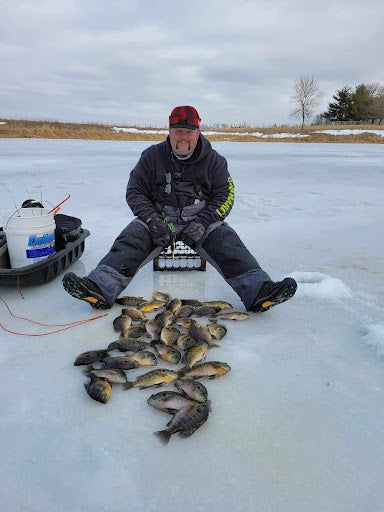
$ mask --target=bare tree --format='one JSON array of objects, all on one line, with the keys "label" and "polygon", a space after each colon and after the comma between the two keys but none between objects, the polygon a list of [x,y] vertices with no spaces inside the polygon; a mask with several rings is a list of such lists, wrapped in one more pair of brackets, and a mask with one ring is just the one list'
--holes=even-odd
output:
[{"label": "bare tree", "polygon": [[301,119],[301,129],[303,129],[306,120],[312,116],[314,110],[320,103],[323,97],[323,93],[319,87],[319,83],[316,77],[312,75],[302,75],[294,82],[294,94],[290,100],[296,104],[296,108],[291,113],[292,117]]}]

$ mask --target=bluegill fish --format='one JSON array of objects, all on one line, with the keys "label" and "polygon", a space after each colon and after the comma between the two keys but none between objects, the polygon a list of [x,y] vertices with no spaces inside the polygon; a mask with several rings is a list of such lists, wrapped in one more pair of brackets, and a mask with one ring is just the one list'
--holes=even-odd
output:
[{"label": "bluegill fish", "polygon": [[89,383],[83,384],[89,396],[93,399],[101,403],[105,404],[110,400],[112,393],[112,389],[111,385],[108,381],[98,378],[92,375]]},{"label": "bluegill fish", "polygon": [[92,369],[85,374],[90,377],[93,376],[102,379],[107,380],[111,384],[125,384],[127,381],[127,377],[125,372],[121,369]]},{"label": "bluegill fish", "polygon": [[188,437],[194,433],[208,418],[209,414],[209,404],[199,404],[197,403],[188,405],[179,410],[173,417],[164,430],[155,432],[153,433],[158,436],[163,444],[168,444],[169,441],[172,435],[179,432],[185,436],[183,437]]},{"label": "bluegill fish", "polygon": [[134,307],[144,303],[145,301],[144,297],[124,296],[116,299],[115,302],[118,304],[126,306],[130,306]]},{"label": "bluegill fish", "polygon": [[180,362],[181,358],[181,354],[176,348],[170,347],[161,343],[153,343],[153,346],[160,357],[163,360],[169,363],[176,364]]},{"label": "bluegill fish", "polygon": [[137,326],[132,326],[128,328],[123,336],[120,336],[120,338],[139,338],[147,334],[144,326],[140,325],[135,325]]},{"label": "bluegill fish", "polygon": [[168,303],[167,308],[168,309],[173,313],[179,308],[182,306],[181,300],[177,298],[175,298]]},{"label": "bluegill fish", "polygon": [[173,314],[170,310],[165,310],[165,311],[158,313],[154,318],[154,320],[158,323],[161,328],[166,327],[167,327],[172,324],[173,318]]},{"label": "bluegill fish", "polygon": [[74,362],[75,367],[76,366],[87,365],[91,364],[95,362],[102,361],[102,359],[108,355],[108,351],[106,350],[91,350],[93,351],[88,351],[84,352],[77,356],[77,357]]},{"label": "bluegill fish", "polygon": [[188,305],[193,307],[194,308],[201,306],[202,304],[201,302],[195,299],[181,299],[182,303],[182,305]]},{"label": "bluegill fish", "polygon": [[226,309],[232,309],[233,306],[229,303],[224,301],[205,301],[201,303],[204,305],[217,307],[221,310]]},{"label": "bluegill fish", "polygon": [[145,329],[151,338],[152,341],[158,340],[160,336],[161,327],[160,326],[156,321],[152,320],[148,320],[145,325]]},{"label": "bluegill fish", "polygon": [[136,368],[140,365],[134,360],[125,356],[113,356],[111,357],[104,357],[103,362],[106,368],[119,369],[128,370]]},{"label": "bluegill fish", "polygon": [[195,364],[201,361],[205,358],[207,351],[208,345],[204,342],[199,342],[192,347],[187,350],[184,356],[183,360],[185,364],[185,368],[183,370],[192,368]]},{"label": "bluegill fish", "polygon": [[130,389],[134,387],[138,387],[140,389],[144,389],[150,387],[158,387],[162,385],[166,385],[174,381],[179,377],[179,373],[175,371],[166,369],[157,369],[146,373],[138,378],[133,382],[128,382],[126,385],[126,389]]},{"label": "bluegill fish", "polygon": [[212,318],[215,320],[221,319],[223,320],[227,320],[240,321],[248,319],[250,315],[246,313],[237,311],[234,311],[230,312],[219,312]]},{"label": "bluegill fish", "polygon": [[225,336],[227,332],[227,328],[224,325],[213,322],[208,327],[208,329],[211,334],[215,339],[220,340]]},{"label": "bluegill fish", "polygon": [[127,351],[125,354],[126,356],[136,362],[138,366],[142,367],[149,366],[157,366],[157,359],[155,355],[151,352],[145,350],[137,352],[133,351]]},{"label": "bluegill fish", "polygon": [[180,336],[179,336],[175,343],[178,348],[182,350],[187,350],[192,347],[197,343],[189,334],[185,334]]},{"label": "bluegill fish", "polygon": [[177,328],[167,327],[165,327],[161,329],[160,338],[161,340],[165,345],[170,346],[176,342],[181,333],[180,332]]},{"label": "bluegill fish", "polygon": [[211,379],[217,378],[226,374],[231,370],[230,366],[226,363],[215,361],[211,361],[207,362],[198,364],[190,369],[180,371],[180,375],[183,377],[192,378],[201,378],[205,377]]},{"label": "bluegill fish", "polygon": [[176,380],[173,385],[186,396],[197,402],[203,403],[207,402],[208,392],[205,386],[201,383],[195,380],[187,379],[181,380]]},{"label": "bluegill fish", "polygon": [[175,324],[185,329],[189,329],[191,322],[191,318],[177,318],[172,322]]},{"label": "bluegill fish", "polygon": [[195,308],[189,305],[183,305],[176,310],[175,309],[174,316],[176,318],[186,318],[191,316]]},{"label": "bluegill fish", "polygon": [[110,351],[114,350],[127,351],[136,351],[136,352],[144,350],[150,348],[151,344],[149,342],[141,341],[135,338],[126,338],[124,339],[120,339],[110,343],[107,350]]},{"label": "bluegill fish", "polygon": [[215,315],[218,311],[222,311],[219,307],[210,305],[203,305],[196,308],[194,309],[192,315],[195,316],[211,316]]},{"label": "bluegill fish", "polygon": [[133,319],[131,320],[147,320],[147,318],[143,312],[136,308],[130,307],[132,308],[123,308],[122,310],[122,314],[125,315],[129,316]]},{"label": "bluegill fish", "polygon": [[163,301],[167,303],[168,303],[170,299],[170,295],[169,294],[158,291],[156,291],[152,293],[152,299],[155,301]]},{"label": "bluegill fish", "polygon": [[147,399],[147,403],[156,409],[162,411],[166,412],[169,414],[174,414],[181,409],[187,405],[190,405],[196,402],[184,395],[180,393],[172,391],[163,391],[152,395]]},{"label": "bluegill fish", "polygon": [[204,326],[195,320],[192,320],[191,323],[189,330],[189,335],[197,341],[203,341],[208,344],[209,347],[214,347],[219,345],[213,343],[212,341],[212,337],[208,329]]},{"label": "bluegill fish", "polygon": [[166,305],[166,302],[164,301],[153,301],[149,302],[146,302],[138,306],[138,309],[144,313],[149,312],[160,309]]},{"label": "bluegill fish", "polygon": [[114,319],[113,322],[113,327],[116,332],[120,332],[121,336],[125,336],[132,323],[132,318],[129,316],[124,315],[120,315]]}]

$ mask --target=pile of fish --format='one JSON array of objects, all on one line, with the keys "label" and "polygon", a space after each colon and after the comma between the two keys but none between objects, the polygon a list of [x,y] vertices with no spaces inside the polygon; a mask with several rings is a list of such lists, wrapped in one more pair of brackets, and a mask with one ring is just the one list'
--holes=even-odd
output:
[{"label": "pile of fish", "polygon": [[[204,361],[208,350],[219,346],[217,342],[227,334],[227,328],[219,321],[224,320],[244,320],[250,317],[247,313],[232,310],[232,305],[223,301],[202,302],[192,299],[173,299],[167,294],[160,292],[153,292],[151,300],[146,300],[142,297],[125,296],[117,299],[117,303],[124,306],[120,315],[113,320],[113,329],[120,334],[120,338],[110,343],[106,349],[93,350],[81,353],[74,362],[74,366],[86,366],[84,373],[90,379],[84,386],[90,398],[104,404],[112,397],[112,386],[119,384],[126,390],[134,388],[143,389],[154,387],[166,386],[172,383],[178,391],[164,391],[151,395],[146,402],[153,407],[172,415],[165,429],[154,433],[165,445],[175,432],[185,437],[191,436],[207,419],[210,411],[210,403],[207,390],[197,379],[205,378],[212,379],[225,375],[231,368],[227,363],[218,361]],[[175,369],[157,368],[146,372],[133,380],[128,379],[127,372],[136,368],[157,366],[159,359],[173,365],[183,365]],[[200,317],[208,317],[209,325],[201,323]]]}]

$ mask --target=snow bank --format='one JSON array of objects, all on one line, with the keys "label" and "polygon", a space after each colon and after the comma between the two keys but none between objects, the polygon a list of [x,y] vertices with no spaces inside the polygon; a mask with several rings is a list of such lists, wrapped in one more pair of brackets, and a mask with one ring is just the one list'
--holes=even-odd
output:
[{"label": "snow bank", "polygon": [[298,283],[297,297],[306,297],[330,300],[336,300],[342,298],[350,297],[352,293],[349,287],[340,280],[319,272],[293,272],[290,276],[294,278]]},{"label": "snow bank", "polygon": [[373,324],[367,327],[368,333],[362,337],[363,342],[370,346],[374,347],[378,356],[384,357],[384,324]]}]

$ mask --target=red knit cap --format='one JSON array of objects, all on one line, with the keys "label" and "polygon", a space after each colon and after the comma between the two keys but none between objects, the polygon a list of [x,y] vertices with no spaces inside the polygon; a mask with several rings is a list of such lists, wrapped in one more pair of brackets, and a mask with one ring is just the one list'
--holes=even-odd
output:
[{"label": "red knit cap", "polygon": [[185,128],[190,130],[194,130],[199,128],[201,120],[197,111],[194,107],[190,106],[178,106],[173,109],[169,118],[169,128]]}]

